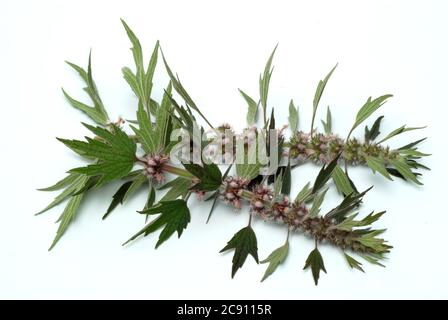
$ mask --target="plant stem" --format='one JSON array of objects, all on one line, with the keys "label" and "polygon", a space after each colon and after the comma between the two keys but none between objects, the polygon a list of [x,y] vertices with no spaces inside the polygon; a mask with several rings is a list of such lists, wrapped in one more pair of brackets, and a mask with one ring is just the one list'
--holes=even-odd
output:
[{"label": "plant stem", "polygon": [[191,173],[184,169],[165,164],[163,167],[163,171],[171,173],[179,176],[185,178],[189,179],[193,179],[195,178]]}]

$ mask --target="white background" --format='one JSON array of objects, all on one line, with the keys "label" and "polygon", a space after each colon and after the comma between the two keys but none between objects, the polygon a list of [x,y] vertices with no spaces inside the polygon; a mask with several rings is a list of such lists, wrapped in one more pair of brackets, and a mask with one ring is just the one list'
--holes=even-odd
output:
[{"label": "white background", "polygon": [[[348,298],[448,298],[446,181],[447,56],[448,5],[446,1],[144,1],[11,1],[0,3],[1,170],[0,277],[0,298],[220,298],[275,299]],[[299,234],[291,238],[290,256],[265,283],[259,283],[267,265],[257,266],[250,257],[234,279],[230,278],[232,254],[218,253],[235,232],[245,225],[248,215],[220,205],[207,226],[208,204],[192,204],[192,221],[180,240],[173,237],[155,251],[156,236],[150,236],[124,248],[120,244],[143,225],[142,217],[135,213],[146,199],[143,193],[116,211],[105,222],[100,219],[118,185],[112,185],[90,195],[64,237],[52,252],[46,252],[58,226],[54,222],[61,211],[61,206],[39,217],[32,216],[53,198],[54,194],[39,192],[35,188],[46,186],[61,178],[65,171],[82,162],[53,137],[81,138],[87,131],[78,123],[88,118],[68,106],[59,88],[63,86],[76,98],[82,97],[81,81],[63,60],[86,65],[88,52],[92,47],[94,76],[111,118],[134,116],[136,102],[121,75],[121,67],[132,64],[130,45],[119,20],[124,17],[140,38],[147,57],[158,38],[172,68],[178,72],[189,92],[213,123],[230,122],[239,130],[244,125],[246,106],[237,91],[238,86],[253,96],[257,95],[258,76],[275,44],[279,43],[271,85],[270,105],[276,107],[278,122],[286,122],[289,98],[300,105],[301,127],[309,128],[312,99],[317,82],[339,61],[339,66],[328,84],[319,112],[319,119],[325,115],[324,108],[328,103],[333,109],[335,131],[345,135],[353,122],[355,113],[368,96],[393,93],[394,97],[376,115],[385,114],[383,134],[404,124],[414,126],[429,125],[424,131],[410,133],[391,142],[395,147],[423,136],[430,137],[421,147],[434,155],[424,161],[433,171],[424,172],[423,188],[398,181],[388,182],[363,168],[351,171],[360,188],[376,185],[364,201],[363,213],[384,209],[388,211],[377,227],[388,227],[386,236],[394,247],[385,268],[365,264],[366,275],[349,269],[338,250],[325,246],[321,248],[328,274],[321,275],[319,286],[314,286],[310,272],[301,270],[313,243]],[[284,241],[285,229],[258,221],[253,225],[258,237],[260,258],[264,258]],[[294,175],[294,193],[315,176],[319,168],[310,165]],[[160,66],[157,70],[154,95],[158,100],[168,79]],[[330,209],[338,200],[333,191],[323,209]],[[361,127],[355,134],[364,134]]]}]

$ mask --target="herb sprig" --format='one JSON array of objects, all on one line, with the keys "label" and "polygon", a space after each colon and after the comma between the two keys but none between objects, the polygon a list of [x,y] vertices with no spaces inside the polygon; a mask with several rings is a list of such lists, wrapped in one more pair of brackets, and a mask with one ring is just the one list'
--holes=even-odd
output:
[{"label": "herb sprig", "polygon": [[[269,109],[268,99],[276,46],[269,57],[259,80],[259,98],[254,98],[239,88],[240,93],[248,107],[246,119],[249,127],[241,134],[236,134],[229,125],[212,126],[168,64],[162,52],[163,63],[169,79],[161,101],[157,102],[152,96],[153,81],[161,46],[157,40],[148,62],[145,63],[141,43],[130,27],[121,20],[131,44],[135,67],[134,71],[127,67],[122,68],[124,78],[137,98],[136,120],[124,121],[111,122],[93,79],[91,54],[86,70],[71,62],[66,62],[81,76],[92,105],[83,104],[62,90],[70,105],[86,114],[96,125],[82,124],[92,133],[83,140],[57,138],[86,161],[86,165],[69,170],[66,177],[42,191],[62,191],[40,214],[66,201],[66,206],[58,220],[59,226],[50,250],[56,245],[75,218],[85,195],[114,181],[122,181],[105,211],[103,219],[109,216],[118,205],[122,204],[138,190],[146,187],[147,199],[139,213],[146,217],[145,226],[123,244],[159,232],[156,249],[176,233],[180,238],[194,215],[188,204],[191,195],[196,194],[199,199],[213,200],[208,222],[219,200],[240,210],[248,208],[248,224],[234,234],[220,252],[233,250],[231,275],[232,279],[251,254],[256,263],[269,264],[261,280],[266,280],[286,261],[290,247],[290,237],[302,233],[314,241],[314,248],[305,260],[304,269],[310,269],[316,286],[322,272],[327,272],[319,246],[323,241],[341,250],[349,267],[365,272],[357,257],[379,266],[392,247],[380,236],[385,230],[371,227],[386,211],[373,212],[361,217],[362,202],[370,188],[359,192],[348,172],[349,167],[357,165],[366,166],[390,180],[396,177],[421,185],[419,169],[429,169],[420,162],[427,155],[417,148],[424,138],[395,149],[384,144],[390,139],[405,132],[423,128],[403,126],[383,136],[381,130],[382,115],[372,125],[365,127],[363,140],[352,137],[356,129],[393,96],[387,94],[376,98],[368,98],[356,114],[353,126],[344,139],[332,131],[332,112],[327,106],[326,119],[322,120],[323,132],[318,132],[316,122],[318,107],[335,67],[318,84],[313,101],[310,132],[300,129],[298,106],[291,100],[288,106],[290,137],[285,138],[285,127],[276,128],[274,108]],[[252,224],[252,218],[274,221],[285,227],[286,240],[263,260],[259,260],[257,237]],[[290,195],[293,182],[291,172],[307,161],[321,166],[313,184],[308,183],[294,196]],[[215,147],[231,159],[224,173],[204,154],[194,157],[196,147]],[[192,151],[193,159],[180,158],[180,164],[175,161],[173,153],[179,145],[170,139],[175,131],[192,136],[193,140],[180,147]],[[328,189],[335,186],[342,195],[341,203],[323,215],[322,209]],[[196,122],[196,114],[213,130],[213,138],[194,140],[206,131]],[[259,156],[263,153],[280,164],[269,169]],[[242,160],[232,143],[240,144],[243,151]],[[260,107],[262,115],[261,125],[257,127],[257,114]],[[177,102],[173,89],[184,102]],[[275,143],[269,138],[273,133],[276,138]]]}]

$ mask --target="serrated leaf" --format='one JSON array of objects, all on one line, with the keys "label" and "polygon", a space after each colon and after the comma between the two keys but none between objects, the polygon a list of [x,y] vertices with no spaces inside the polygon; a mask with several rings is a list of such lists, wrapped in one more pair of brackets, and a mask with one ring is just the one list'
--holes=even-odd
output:
[{"label": "serrated leaf", "polygon": [[47,250],[51,251],[61,238],[74,218],[83,198],[84,194],[78,194],[78,195],[71,197],[59,219],[59,226],[55,237],[49,249]]},{"label": "serrated leaf", "polygon": [[378,261],[380,260],[379,258],[372,255],[365,254],[360,256],[368,262],[372,264],[377,265],[382,267],[386,267]]},{"label": "serrated leaf", "polygon": [[407,181],[411,181],[419,185],[423,184],[418,180],[416,176],[411,170],[409,166],[404,161],[397,159],[392,159],[394,160],[390,160],[390,162],[396,169]]},{"label": "serrated leaf", "polygon": [[85,113],[95,122],[101,125],[105,125],[109,123],[109,118],[107,113],[102,102],[95,84],[93,80],[91,62],[91,53],[89,53],[88,67],[87,72],[81,67],[73,63],[66,61],[66,63],[74,69],[81,77],[87,86],[84,89],[87,93],[91,99],[94,105],[93,107],[87,105],[81,102],[74,99],[63,89],[62,90],[64,95],[71,105],[75,108]]},{"label": "serrated leaf", "polygon": [[409,149],[414,147],[420,143],[426,140],[428,138],[423,138],[418,140],[401,147],[396,150],[398,150]]},{"label": "serrated leaf", "polygon": [[87,142],[77,140],[57,139],[72,149],[79,150],[83,156],[98,159],[98,162],[87,166],[73,169],[69,172],[84,174],[90,176],[101,176],[100,184],[102,183],[121,178],[128,174],[132,170],[135,160],[136,146],[133,140],[128,136],[119,128],[114,126],[112,132],[105,129],[84,124],[84,125],[102,140],[86,137]]},{"label": "serrated leaf", "polygon": [[365,156],[367,165],[371,168],[374,173],[377,172],[378,172],[385,177],[390,180],[393,180],[390,175],[385,166],[384,161],[378,158],[370,156]]},{"label": "serrated leaf", "polygon": [[340,154],[336,157],[327,165],[324,164],[315,180],[312,190],[313,195],[315,193],[323,187],[331,177],[333,172],[333,171],[337,165],[340,155]]},{"label": "serrated leaf", "polygon": [[345,253],[344,254],[346,260],[351,268],[353,269],[353,268],[358,270],[362,272],[364,272],[363,268],[361,267],[362,265],[362,263],[361,263],[352,257]]},{"label": "serrated leaf", "polygon": [[381,122],[384,117],[385,116],[382,116],[378,117],[372,126],[370,130],[367,125],[365,128],[365,142],[368,143],[375,140],[378,136],[380,134],[380,130],[379,132]]},{"label": "serrated leaf", "polygon": [[263,281],[262,282],[272,274],[277,268],[280,264],[284,262],[288,253],[289,247],[289,242],[287,241],[286,240],[285,244],[278,248],[273,251],[265,260],[259,262],[262,264],[270,262],[269,263],[269,265],[265,272],[263,277],[261,281]]},{"label": "serrated leaf", "polygon": [[156,119],[156,135],[155,133],[156,140],[155,142],[157,150],[163,150],[166,146],[169,141],[169,136],[170,132],[168,132],[169,127],[171,119],[172,107],[171,101],[169,97],[172,91],[172,86],[171,80],[165,90],[161,105],[158,109]]},{"label": "serrated leaf", "polygon": [[234,235],[230,241],[227,244],[220,252],[223,252],[228,250],[235,249],[234,255],[232,261],[232,279],[240,267],[243,266],[246,259],[249,254],[254,258],[257,263],[259,263],[258,256],[258,252],[256,235],[251,227],[247,226]]},{"label": "serrated leaf", "polygon": [[[166,194],[162,197],[161,201],[169,201],[174,200],[180,197],[184,197],[188,192],[191,186],[191,180],[180,177],[177,177],[177,178],[173,180],[168,183],[170,188]],[[164,189],[166,186],[165,184]]]},{"label": "serrated leaf", "polygon": [[157,218],[153,220],[131,238],[122,245],[124,245],[142,235],[146,236],[162,228],[156,247],[157,248],[175,232],[177,231],[179,239],[190,220],[190,213],[185,200],[177,199],[179,200],[166,201],[162,201],[155,205],[141,212],[143,214],[150,214],[148,215],[160,214]]},{"label": "serrated leaf", "polygon": [[378,220],[385,212],[386,211],[383,211],[375,214],[372,212],[361,220],[355,220],[355,218],[358,214],[356,213],[346,218],[345,219],[345,220],[338,224],[336,226],[337,229],[347,231],[351,231],[356,227],[361,227],[368,226],[372,224]]},{"label": "serrated leaf", "polygon": [[305,265],[303,269],[305,270],[310,267],[311,267],[313,278],[316,286],[318,283],[320,272],[321,270],[326,273],[326,269],[325,268],[323,259],[320,253],[316,247],[309,255],[306,261]]},{"label": "serrated leaf", "polygon": [[366,103],[361,107],[356,116],[355,122],[353,126],[350,131],[350,133],[364,121],[380,107],[385,103],[388,98],[392,97],[392,95],[388,94],[379,97],[373,100],[372,101],[372,97],[369,97]]},{"label": "serrated leaf", "polygon": [[86,176],[72,173],[74,174],[70,174],[75,176],[75,177],[58,196],[46,207],[42,210],[35,214],[37,215],[41,214],[45,212],[58,205],[71,196],[75,193],[76,193],[84,187],[88,179]]},{"label": "serrated leaf", "polygon": [[143,107],[142,103],[139,103],[137,114],[137,120],[139,124],[139,128],[132,126],[131,127],[135,133],[144,150],[148,154],[153,154],[157,153],[157,139],[156,135],[154,131],[153,125],[151,122],[150,116],[147,112]]},{"label": "serrated leaf", "polygon": [[150,97],[153,85],[152,80],[153,82],[153,78],[157,63],[158,57],[159,45],[159,41],[156,41],[148,66],[146,71],[144,85],[147,96],[148,102],[149,105],[150,103]]},{"label": "serrated leaf", "polygon": [[245,100],[248,106],[247,116],[246,117],[247,123],[249,126],[254,124],[256,122],[256,118],[258,105],[254,100],[243,91],[240,89],[238,89],[240,93]]},{"label": "serrated leaf", "polygon": [[289,106],[289,113],[288,120],[291,132],[295,133],[298,129],[299,118],[298,107],[296,108],[292,99],[291,100]]},{"label": "serrated leaf", "polygon": [[143,89],[140,85],[135,74],[132,71],[132,70],[127,67],[123,67],[122,69],[123,77],[129,85],[135,94],[139,99],[143,99]]},{"label": "serrated leaf", "polygon": [[146,175],[145,177],[145,175],[141,173],[138,175],[133,179],[131,184],[124,196],[123,201],[124,202],[133,194],[144,184],[150,182],[150,181]]},{"label": "serrated leaf", "polygon": [[352,210],[358,207],[362,201],[363,196],[373,187],[371,187],[360,193],[352,193],[344,197],[340,204],[328,212],[324,217],[334,219],[338,223],[342,222],[346,217],[348,213],[352,212]]},{"label": "serrated leaf", "polygon": [[108,118],[99,112],[94,108],[74,99],[62,88],[62,91],[65,97],[72,107],[73,107],[83,112],[88,116],[95,122],[98,124],[104,125],[108,123]]},{"label": "serrated leaf", "polygon": [[183,165],[187,171],[199,179],[200,181],[192,186],[191,189],[203,191],[212,191],[216,190],[221,186],[222,180],[222,176],[221,172],[216,164],[210,163],[212,164],[203,164],[203,166],[196,164],[190,164],[184,163]]},{"label": "serrated leaf", "polygon": [[131,29],[123,19],[121,19],[121,21],[131,42],[133,47],[132,46],[131,50],[133,54],[134,60],[137,70],[137,77],[139,77],[139,74],[144,74],[143,59],[143,54],[141,45],[139,40]]},{"label": "serrated leaf", "polygon": [[401,127],[396,129],[391,132],[384,138],[378,142],[376,143],[379,144],[380,144],[394,137],[395,136],[405,132],[416,130],[418,130],[426,128],[426,126],[420,127],[406,127],[406,125],[404,125]]},{"label": "serrated leaf", "polygon": [[202,113],[185,89],[178,78],[174,76],[174,74],[169,67],[162,50],[162,56],[167,73],[170,78],[174,88],[179,95],[183,98],[189,107],[190,107],[198,113],[211,128],[213,128],[213,126],[212,125]]},{"label": "serrated leaf", "polygon": [[352,186],[348,177],[345,173],[340,166],[336,166],[333,171],[332,176],[332,178],[339,192],[340,192],[346,196],[354,192],[355,191],[352,187]]},{"label": "serrated leaf", "polygon": [[43,188],[38,189],[38,191],[56,191],[68,186],[69,185],[70,185],[77,180],[76,179],[80,176],[78,174],[74,174],[73,173],[69,174],[65,177],[53,185],[49,187]]},{"label": "serrated leaf", "polygon": [[124,197],[130,187],[132,183],[132,181],[128,181],[121,185],[117,192],[112,196],[112,200],[106,212],[103,216],[102,218],[103,220],[107,218],[108,216],[118,205],[123,203]]}]

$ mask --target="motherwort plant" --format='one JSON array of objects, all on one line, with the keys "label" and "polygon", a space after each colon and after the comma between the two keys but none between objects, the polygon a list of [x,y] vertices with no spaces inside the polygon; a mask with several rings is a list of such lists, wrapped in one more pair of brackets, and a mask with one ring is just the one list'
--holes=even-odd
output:
[{"label": "motherwort plant", "polygon": [[[220,252],[233,250],[232,278],[250,254],[257,263],[269,263],[262,280],[270,276],[287,257],[289,249],[289,238],[295,234],[304,234],[316,244],[305,260],[304,269],[310,268],[316,285],[321,271],[327,272],[318,245],[327,243],[342,251],[349,267],[364,271],[356,256],[379,265],[391,248],[380,236],[385,230],[372,229],[372,225],[383,215],[384,211],[360,215],[362,201],[368,190],[358,191],[348,172],[351,166],[367,166],[389,179],[396,177],[421,185],[417,170],[426,167],[419,162],[426,155],[416,149],[422,139],[396,149],[391,148],[384,143],[397,135],[410,130],[421,129],[403,126],[379,139],[382,116],[365,129],[363,140],[352,137],[354,130],[358,127],[389,99],[391,95],[368,99],[356,114],[353,126],[345,138],[332,131],[332,118],[329,108],[323,125],[324,131],[319,133],[315,126],[315,118],[321,96],[334,69],[318,84],[313,104],[313,114],[309,132],[298,128],[298,110],[292,100],[289,106],[289,122],[290,138],[286,137],[286,126],[277,129],[273,109],[268,109],[268,95],[275,49],[259,79],[259,97],[255,99],[239,90],[248,106],[247,120],[248,126],[242,133],[236,133],[229,124],[214,127],[203,114],[170,68],[157,41],[148,63],[144,63],[142,45],[127,24],[122,21],[132,45],[135,69],[123,68],[123,76],[138,99],[136,119],[111,121],[93,79],[90,55],[87,70],[75,64],[68,62],[85,83],[85,89],[91,101],[90,105],[78,101],[62,90],[70,105],[86,114],[95,124],[82,124],[92,133],[83,140],[57,139],[86,161],[86,165],[71,169],[65,178],[42,191],[63,190],[40,214],[66,201],[66,205],[59,219],[59,228],[50,249],[54,247],[75,217],[85,195],[115,181],[121,181],[121,185],[113,196],[103,218],[141,189],[147,190],[147,197],[139,214],[146,216],[146,224],[125,243],[159,232],[156,248],[175,233],[180,237],[190,222],[191,215],[188,203],[191,193],[211,204],[208,222],[219,201],[248,214],[248,223],[230,239]],[[264,260],[259,261],[256,235],[251,225],[253,217],[284,225],[286,240]],[[291,171],[300,168],[301,163],[309,161],[321,166],[313,182],[304,184],[298,194],[291,195],[292,180]],[[160,102],[152,98],[153,77],[160,55],[170,80]],[[320,212],[326,193],[333,183],[342,196],[340,203],[328,212]],[[179,104],[173,95],[174,90],[184,102]],[[257,125],[257,113],[262,114],[261,124]],[[198,123],[196,116],[207,125],[205,129]]]}]

